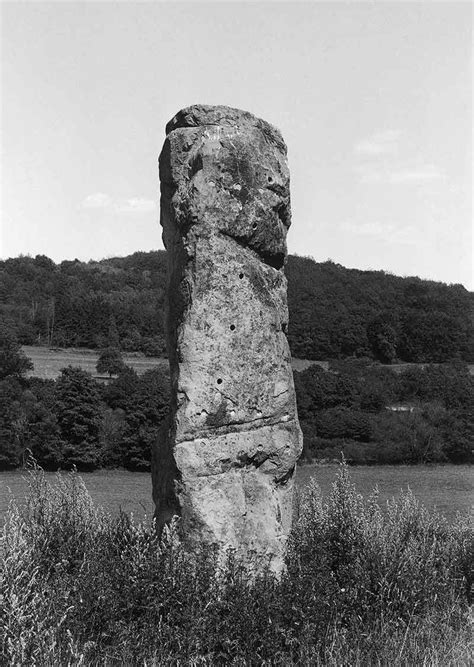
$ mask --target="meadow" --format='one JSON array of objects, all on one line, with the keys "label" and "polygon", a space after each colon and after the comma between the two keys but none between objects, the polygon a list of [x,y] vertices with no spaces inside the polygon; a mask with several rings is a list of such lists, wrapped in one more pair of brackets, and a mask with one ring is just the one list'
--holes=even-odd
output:
[{"label": "meadow", "polygon": [[[467,514],[474,508],[474,478],[472,465],[437,465],[355,466],[350,469],[351,478],[358,492],[367,499],[377,486],[381,506],[409,490],[428,509],[437,511],[450,521],[454,520],[457,513]],[[80,473],[84,483],[94,502],[116,516],[119,511],[134,515],[137,520],[151,519],[153,512],[151,493],[151,476],[149,472],[133,472],[125,470],[100,470],[90,473]],[[339,465],[299,464],[296,474],[296,486],[301,490],[310,483],[316,482],[320,487],[323,498],[329,496],[338,471]],[[9,501],[13,498],[22,503],[28,491],[28,483],[24,470],[0,471],[0,523],[6,513]],[[44,475],[48,481],[55,482],[56,473],[48,472]]]},{"label": "meadow", "polygon": [[77,472],[60,476],[53,486],[40,470],[30,471],[26,505],[10,507],[2,534],[2,565],[0,621],[2,628],[0,663],[11,665],[155,665],[316,665],[363,667],[373,665],[458,667],[471,664],[470,612],[473,552],[473,531],[465,520],[447,521],[423,508],[409,491],[383,508],[375,495],[365,499],[354,489],[347,466],[339,467],[330,494],[323,498],[318,487],[311,483],[297,499],[293,530],[288,545],[285,574],[277,580],[260,561],[257,573],[237,555],[229,551],[225,560],[218,559],[214,549],[204,546],[189,553],[182,544],[178,524],[172,525],[160,539],[150,527],[121,514],[112,516],[96,507]]},{"label": "meadow", "polygon": [[[27,377],[38,377],[44,379],[55,379],[59,377],[62,369],[68,366],[79,367],[94,376],[97,376],[96,365],[99,355],[99,350],[85,349],[78,349],[70,348],[64,349],[30,346],[22,346],[22,350],[33,363],[34,369],[27,372]],[[168,369],[168,359],[156,357],[146,357],[142,353],[132,352],[124,352],[122,356],[125,364],[132,367],[137,373],[142,374],[147,370],[162,366]]]}]

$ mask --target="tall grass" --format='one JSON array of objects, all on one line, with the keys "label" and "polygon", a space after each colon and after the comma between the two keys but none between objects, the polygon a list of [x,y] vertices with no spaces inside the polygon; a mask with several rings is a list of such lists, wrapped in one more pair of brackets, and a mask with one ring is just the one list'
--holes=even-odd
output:
[{"label": "tall grass", "polygon": [[424,510],[410,493],[381,509],[375,493],[367,502],[355,491],[343,464],[328,500],[323,499],[316,484],[311,484],[298,499],[297,516],[287,551],[287,572],[278,582],[268,570],[253,578],[232,552],[223,566],[210,546],[191,554],[183,549],[174,524],[158,539],[153,529],[124,515],[112,517],[95,508],[82,481],[76,473],[60,476],[50,485],[40,469],[29,473],[29,496],[25,507],[11,503],[2,535],[1,624],[1,660],[8,665],[253,665],[454,665],[469,665],[469,601],[473,556],[473,531],[463,519],[450,526],[441,518]]}]

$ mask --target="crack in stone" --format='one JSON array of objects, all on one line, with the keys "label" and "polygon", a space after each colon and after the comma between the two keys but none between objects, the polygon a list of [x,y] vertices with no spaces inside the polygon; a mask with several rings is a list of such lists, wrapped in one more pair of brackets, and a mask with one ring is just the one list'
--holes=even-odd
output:
[{"label": "crack in stone", "polygon": [[[194,475],[188,473],[186,477],[191,478],[214,477],[225,474],[231,471],[243,471],[247,469],[253,468],[257,470],[267,461],[275,455],[263,451],[259,451],[252,455],[249,455],[242,452],[238,456],[236,461],[229,458],[219,460],[214,463],[223,466],[221,470],[210,470],[200,471]],[[273,480],[275,487],[284,486],[292,477],[295,471],[296,466],[294,465],[279,477]],[[262,474],[271,476],[271,470]]]},{"label": "crack in stone", "polygon": [[289,392],[289,388],[288,387],[286,388],[277,394],[275,394],[274,393],[273,398],[277,398],[283,395],[284,394]]},{"label": "crack in stone", "polygon": [[[242,433],[251,432],[266,426],[277,426],[279,425],[286,426],[290,425],[296,421],[294,417],[284,421],[280,418],[263,417],[250,420],[230,423],[222,426],[206,429],[200,429],[199,432],[185,433],[176,441],[181,444],[185,442],[191,442],[197,439],[204,438],[211,436],[215,436],[224,435],[228,433]],[[249,426],[249,428],[239,428],[242,426]]]},{"label": "crack in stone", "polygon": [[222,397],[223,397],[231,402],[234,406],[238,407],[238,401],[235,400],[231,397],[227,395],[219,389],[217,388],[218,393],[220,393]]}]

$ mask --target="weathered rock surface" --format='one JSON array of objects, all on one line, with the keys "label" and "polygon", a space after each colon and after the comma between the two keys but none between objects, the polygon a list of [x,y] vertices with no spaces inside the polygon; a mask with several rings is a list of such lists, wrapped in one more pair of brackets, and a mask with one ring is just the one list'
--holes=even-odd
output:
[{"label": "weathered rock surface", "polygon": [[283,269],[286,253],[286,236],[290,221],[289,175],[285,145],[279,131],[249,113],[227,107],[195,105],[181,111],[166,125],[167,136],[160,158],[161,200],[161,221],[169,262],[168,308],[167,318],[169,353],[172,382],[171,418],[154,453],[153,491],[159,528],[175,514],[181,515],[184,538],[190,542],[205,541],[244,552],[253,551],[269,560],[275,572],[281,571],[286,538],[291,527],[293,474],[302,446],[286,332],[288,321],[286,282]]}]

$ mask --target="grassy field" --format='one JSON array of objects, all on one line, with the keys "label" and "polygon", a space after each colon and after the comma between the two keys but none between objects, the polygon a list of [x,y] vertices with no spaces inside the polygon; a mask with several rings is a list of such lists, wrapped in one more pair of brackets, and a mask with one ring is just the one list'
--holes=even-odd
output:
[{"label": "grassy field", "polygon": [[[39,377],[45,379],[55,379],[61,374],[61,369],[70,365],[80,367],[93,375],[97,375],[96,365],[99,354],[98,350],[86,349],[66,349],[29,346],[23,346],[23,351],[33,361],[34,369],[27,374],[31,377]],[[123,353],[124,363],[134,368],[138,374],[142,374],[147,370],[162,366],[167,367],[169,362],[166,358],[148,357],[139,352]],[[292,359],[293,370],[301,371],[314,364],[318,364],[327,370],[328,362],[299,359]]]},{"label": "grassy field", "polygon": [[[457,513],[467,514],[474,509],[474,479],[471,465],[460,465],[442,464],[436,465],[359,466],[351,468],[351,477],[358,491],[364,498],[368,498],[377,486],[379,502],[384,508],[388,500],[399,499],[401,494],[409,489],[420,502],[431,511],[436,510],[449,521],[454,521]],[[151,473],[147,472],[133,472],[125,470],[104,470],[81,474],[87,489],[95,503],[115,516],[121,510],[139,519],[152,518],[153,512]],[[294,483],[300,491],[314,481],[319,485],[324,498],[330,496],[340,465],[298,464]],[[27,493],[27,479],[23,470],[0,471],[0,526],[4,520],[10,499],[22,503]],[[56,473],[48,472],[44,475],[49,482],[54,482]]]},{"label": "grassy field", "polygon": [[31,473],[27,505],[20,508],[11,504],[1,536],[0,623],[4,631],[0,643],[0,665],[69,665],[73,667],[125,665],[267,666],[313,665],[317,667],[425,666],[458,667],[472,664],[472,616],[469,611],[473,541],[472,529],[461,519],[451,524],[423,509],[411,493],[404,494],[384,512],[374,497],[366,501],[354,490],[346,467],[340,468],[331,494],[323,500],[317,487],[311,485],[300,498],[286,556],[286,572],[277,580],[261,560],[253,562],[251,555],[221,554],[203,544],[188,551],[181,543],[176,524],[164,533],[161,541],[154,531],[123,516],[108,516],[95,506],[78,474],[64,475],[52,486],[41,473]]},{"label": "grassy field", "polygon": [[[84,349],[64,349],[29,346],[23,346],[23,351],[33,361],[34,369],[28,373],[29,376],[47,379],[55,379],[61,374],[61,369],[70,365],[79,367],[93,375],[97,375],[96,365],[99,354],[98,350]],[[123,353],[123,359],[126,364],[133,367],[139,375],[146,371],[161,366],[168,367],[168,360],[164,358],[145,357],[142,353],[135,352],[131,353]]]}]

